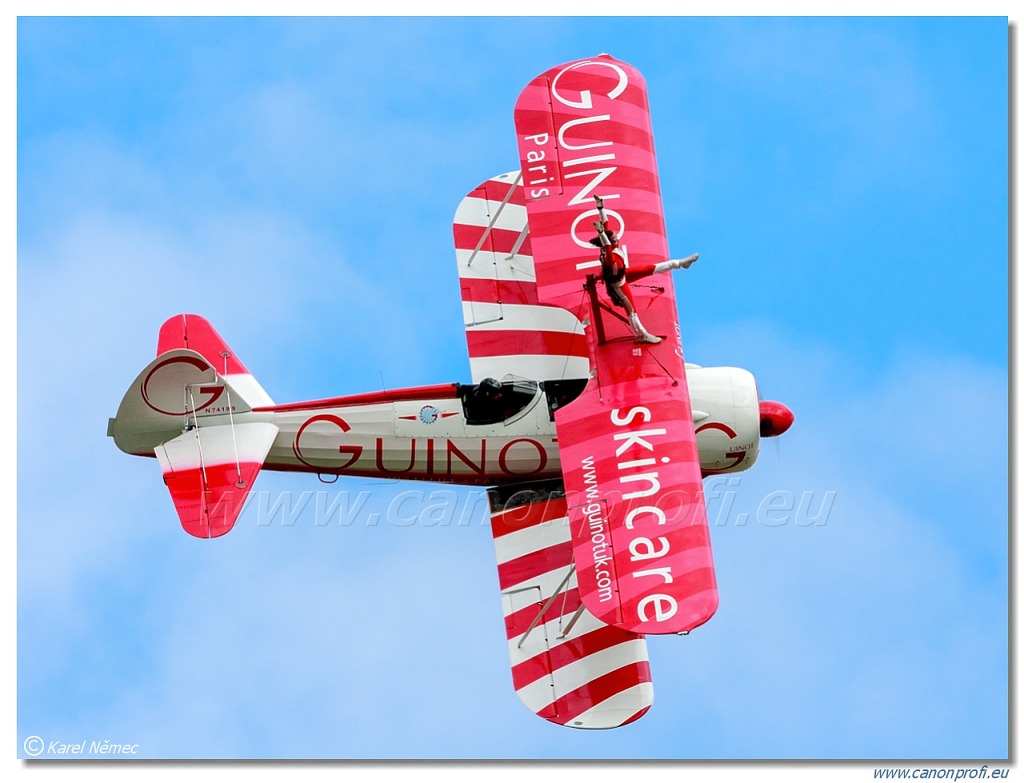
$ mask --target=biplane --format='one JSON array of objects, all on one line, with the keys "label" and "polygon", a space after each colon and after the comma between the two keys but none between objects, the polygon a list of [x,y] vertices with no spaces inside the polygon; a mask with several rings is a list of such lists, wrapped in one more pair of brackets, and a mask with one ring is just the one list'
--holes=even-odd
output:
[{"label": "biplane", "polygon": [[209,539],[231,530],[261,469],[487,486],[514,689],[527,708],[553,723],[576,728],[612,728],[635,721],[651,707],[653,695],[645,634],[687,634],[712,617],[719,603],[701,478],[749,469],[758,457],[760,438],[782,435],[794,420],[785,404],[761,400],[752,373],[736,368],[685,364],[671,270],[689,267],[697,256],[670,261],[645,83],[636,68],[605,55],[557,66],[528,83],[514,107],[520,169],[488,179],[470,192],[457,207],[453,229],[472,381],[283,404],[275,403],[207,320],[191,313],[174,316],[160,328],[156,357],[132,383],[107,431],[119,448],[130,454],[156,458],[185,531]]}]

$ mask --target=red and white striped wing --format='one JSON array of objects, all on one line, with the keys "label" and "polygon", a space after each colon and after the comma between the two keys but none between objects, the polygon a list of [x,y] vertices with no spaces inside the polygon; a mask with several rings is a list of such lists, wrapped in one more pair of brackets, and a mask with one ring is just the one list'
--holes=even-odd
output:
[{"label": "red and white striped wing", "polygon": [[[589,241],[596,236],[593,224],[598,218],[594,197],[602,196],[609,224],[628,251],[628,268],[659,263],[669,258],[646,85],[639,71],[625,63],[604,55],[554,67],[527,84],[517,100],[514,116],[523,176],[524,203],[527,207],[539,301],[578,312],[584,303],[579,293],[587,273],[601,274],[599,254]],[[662,274],[644,282],[667,283],[671,294],[671,275]]]},{"label": "red and white striped wing", "polygon": [[555,67],[533,80],[522,92],[514,110],[536,273],[538,301],[570,311],[590,322],[586,332],[593,373],[581,397],[556,411],[555,419],[576,563],[584,604],[602,621],[639,633],[682,633],[707,621],[719,605],[672,278],[669,273],[652,274],[631,286],[637,312],[648,331],[663,338],[658,344],[637,343],[629,324],[621,323],[598,278],[591,297],[580,296],[586,280],[601,271],[598,252],[590,243],[598,213],[593,197],[602,196],[609,222],[627,250],[630,266],[654,265],[669,259],[646,88],[641,73],[627,64],[604,55]]},{"label": "red and white striped wing", "polygon": [[[601,622],[582,605],[576,583],[565,502],[560,492],[536,492],[519,488],[508,502],[500,500],[498,491],[492,491],[492,524],[514,686],[520,699],[534,713],[554,723],[575,728],[614,728],[638,719],[651,707],[653,694],[645,637]],[[517,504],[516,496],[529,498]]]},{"label": "red and white striped wing", "polygon": [[541,305],[538,300],[523,191],[518,171],[488,179],[468,194],[459,205],[454,219],[453,230],[460,281],[472,379],[475,384],[487,377],[499,379],[512,375],[539,381],[584,378],[589,370],[588,353],[582,327],[576,317],[561,308]]}]

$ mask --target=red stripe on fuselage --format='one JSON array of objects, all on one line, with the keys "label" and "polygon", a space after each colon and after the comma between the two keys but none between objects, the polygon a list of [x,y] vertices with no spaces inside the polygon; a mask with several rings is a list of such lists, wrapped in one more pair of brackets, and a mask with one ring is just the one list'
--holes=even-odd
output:
[{"label": "red stripe on fuselage", "polygon": [[458,395],[458,384],[444,384],[433,386],[411,388],[367,393],[348,396],[254,408],[253,412],[283,412],[309,410],[325,408],[347,407],[406,401],[417,401],[437,399],[455,399]]}]

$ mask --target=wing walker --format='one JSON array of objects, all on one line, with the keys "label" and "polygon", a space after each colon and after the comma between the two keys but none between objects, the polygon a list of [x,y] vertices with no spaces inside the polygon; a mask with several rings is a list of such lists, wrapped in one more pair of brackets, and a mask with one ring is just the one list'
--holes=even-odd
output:
[{"label": "wing walker", "polygon": [[[610,300],[626,312],[628,322],[635,334],[638,342],[659,343],[663,338],[649,333],[640,321],[630,289],[630,282],[650,275],[680,269],[688,269],[699,257],[695,254],[683,259],[672,260],[636,269],[629,269],[626,248],[620,244],[613,230],[609,229],[608,220],[604,211],[604,202],[600,196],[595,196],[599,220],[592,223],[598,235],[590,242],[600,248],[601,276]],[[587,278],[587,290],[591,297],[592,311],[598,319],[595,324],[603,341],[603,324],[599,319],[600,307],[621,318],[618,314],[601,304],[596,295],[597,277],[590,274]]]}]

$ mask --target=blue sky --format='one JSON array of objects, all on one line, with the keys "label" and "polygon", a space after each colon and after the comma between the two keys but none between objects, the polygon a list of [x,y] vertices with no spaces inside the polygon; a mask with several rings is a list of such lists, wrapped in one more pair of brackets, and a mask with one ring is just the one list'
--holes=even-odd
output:
[{"label": "blue sky", "polygon": [[[28,737],[133,743],[149,758],[998,759],[1008,755],[1008,347],[1007,30],[1006,19],[607,19],[603,34],[578,19],[21,19],[17,25],[18,585],[17,754]],[[706,483],[722,608],[709,624],[685,639],[649,639],[656,705],[640,722],[613,732],[582,733],[551,726],[522,708],[511,689],[490,534],[477,490],[348,480],[327,487],[309,475],[261,474],[258,497],[226,538],[199,542],[182,532],[154,461],[126,457],[103,435],[126,387],[153,355],[159,324],[178,311],[207,315],[277,402],[469,379],[450,229],[456,203],[480,180],[517,167],[511,110],[520,88],[550,66],[605,50],[641,69],[649,86],[671,253],[700,252],[702,261],[676,280],[687,360],[751,369],[764,395],[788,403],[796,425],[743,478]],[[794,511],[780,518],[768,504],[782,493]],[[334,502],[352,511],[345,524],[325,513]]]}]

